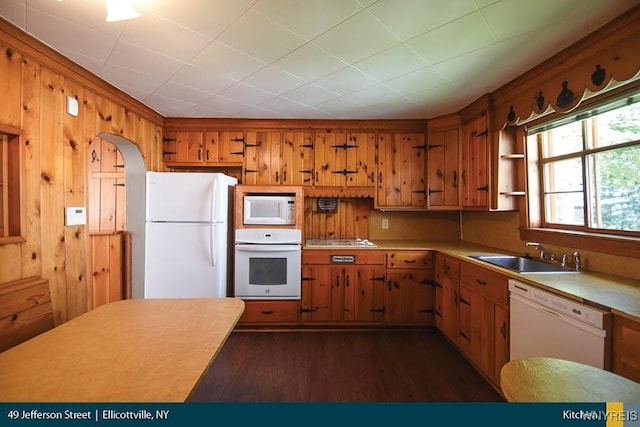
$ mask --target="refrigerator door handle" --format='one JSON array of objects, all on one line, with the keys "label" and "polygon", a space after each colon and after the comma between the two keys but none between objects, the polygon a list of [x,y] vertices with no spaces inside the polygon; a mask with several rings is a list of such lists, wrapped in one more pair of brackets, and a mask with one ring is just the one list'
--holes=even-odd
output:
[{"label": "refrigerator door handle", "polygon": [[212,184],[211,199],[211,208],[210,241],[210,248],[211,264],[214,268],[216,265],[216,261],[215,244],[214,246],[215,238],[215,224],[220,221],[216,217],[216,209],[217,205],[216,201],[218,180],[214,180]]},{"label": "refrigerator door handle", "polygon": [[215,224],[213,221],[210,225],[210,247],[211,263],[214,268],[216,265],[216,257],[214,241],[215,241]]}]

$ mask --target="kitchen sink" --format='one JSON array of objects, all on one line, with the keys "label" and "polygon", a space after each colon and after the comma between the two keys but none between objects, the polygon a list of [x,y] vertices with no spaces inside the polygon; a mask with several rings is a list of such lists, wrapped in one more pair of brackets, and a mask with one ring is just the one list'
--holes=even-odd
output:
[{"label": "kitchen sink", "polygon": [[523,274],[530,273],[575,273],[578,271],[556,264],[552,264],[533,259],[520,256],[502,255],[470,255],[470,257],[485,262]]}]

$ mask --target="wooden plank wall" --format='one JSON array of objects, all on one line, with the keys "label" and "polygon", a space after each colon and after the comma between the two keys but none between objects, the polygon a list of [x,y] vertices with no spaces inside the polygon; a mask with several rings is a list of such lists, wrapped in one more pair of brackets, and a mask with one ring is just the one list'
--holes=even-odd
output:
[{"label": "wooden plank wall", "polygon": [[[22,236],[25,242],[0,245],[0,284],[36,275],[49,280],[55,323],[59,324],[87,311],[89,300],[91,253],[89,249],[88,226],[65,226],[64,207],[88,206],[88,177],[89,147],[93,138],[102,131],[123,136],[136,144],[145,160],[148,170],[162,170],[161,140],[163,119],[159,115],[0,19],[0,91],[2,95],[0,106],[0,123],[22,129],[24,133],[21,139],[22,215]],[[79,104],[79,115],[73,116],[66,113],[67,95],[77,99]]]}]

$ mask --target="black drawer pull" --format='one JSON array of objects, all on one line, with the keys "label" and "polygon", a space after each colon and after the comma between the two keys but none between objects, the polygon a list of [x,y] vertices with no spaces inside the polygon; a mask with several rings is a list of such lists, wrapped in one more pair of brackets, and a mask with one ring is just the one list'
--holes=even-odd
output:
[{"label": "black drawer pull", "polygon": [[480,285],[484,285],[483,286],[487,284],[485,281],[478,279],[476,279],[476,283]]},{"label": "black drawer pull", "polygon": [[263,310],[262,309],[261,314],[268,315],[274,314],[274,311],[272,310]]}]

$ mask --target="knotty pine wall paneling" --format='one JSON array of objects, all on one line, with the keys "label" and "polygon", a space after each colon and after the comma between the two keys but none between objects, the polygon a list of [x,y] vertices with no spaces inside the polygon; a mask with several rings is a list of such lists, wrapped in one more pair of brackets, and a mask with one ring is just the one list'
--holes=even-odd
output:
[{"label": "knotty pine wall paneling", "polygon": [[[91,305],[90,284],[92,275],[88,233],[89,225],[65,227],[64,208],[68,206],[84,206],[93,210],[93,205],[89,203],[87,187],[91,142],[102,131],[122,136],[134,142],[143,156],[147,170],[164,170],[161,157],[161,146],[163,119],[160,115],[72,62],[15,27],[0,19],[0,88],[3,98],[0,104],[0,123],[21,129],[21,148],[22,242],[0,245],[0,283],[38,275],[49,280],[55,323],[60,324],[88,310]],[[79,105],[79,114],[71,117],[66,111],[66,96],[77,98]],[[118,271],[122,266],[109,266]]]}]

